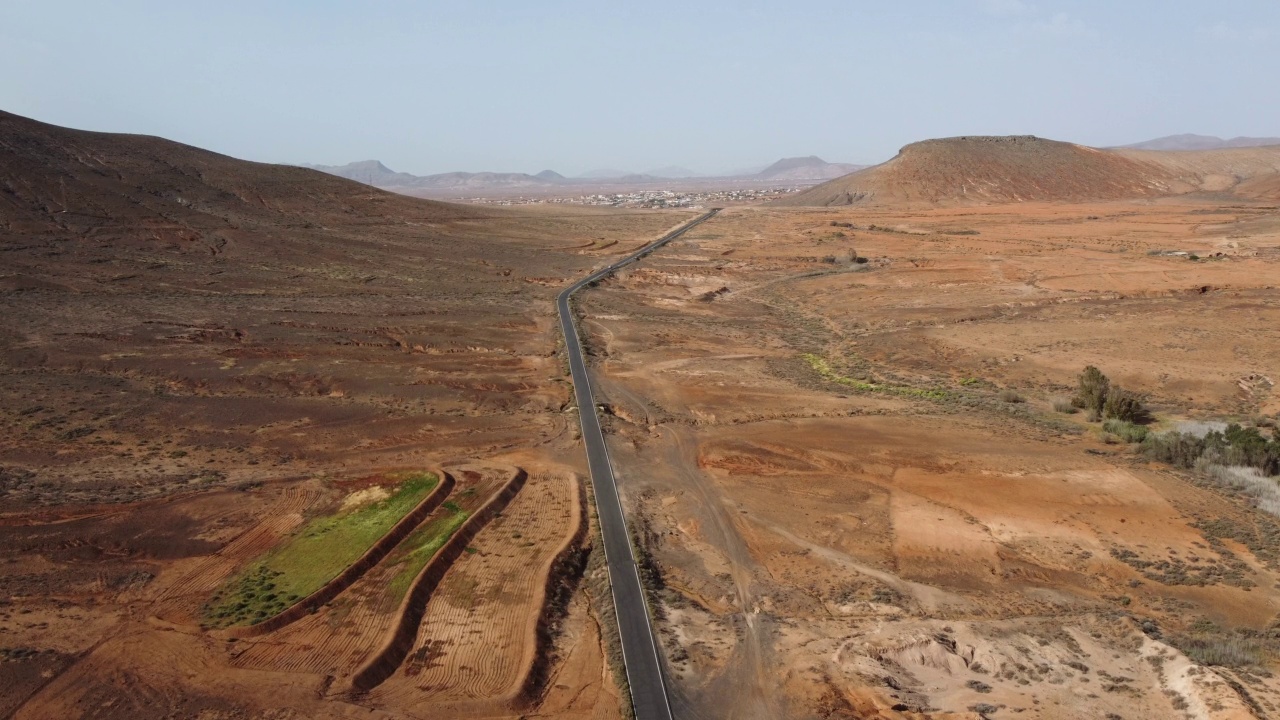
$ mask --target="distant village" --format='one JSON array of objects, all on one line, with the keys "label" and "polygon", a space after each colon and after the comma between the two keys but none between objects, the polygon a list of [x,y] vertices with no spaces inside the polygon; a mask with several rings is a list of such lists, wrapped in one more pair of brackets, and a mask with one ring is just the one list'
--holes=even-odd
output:
[{"label": "distant village", "polygon": [[459,201],[475,204],[506,205],[560,204],[636,208],[679,208],[698,209],[714,205],[769,201],[805,188],[796,186],[783,187],[718,190],[691,190],[685,191],[663,190],[644,190],[616,193],[588,194],[566,197],[509,197],[505,198],[483,197],[460,198]]}]

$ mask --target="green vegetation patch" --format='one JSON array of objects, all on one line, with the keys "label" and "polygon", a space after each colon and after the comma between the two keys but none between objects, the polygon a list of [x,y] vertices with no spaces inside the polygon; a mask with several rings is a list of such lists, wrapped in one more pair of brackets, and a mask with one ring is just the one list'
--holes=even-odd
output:
[{"label": "green vegetation patch", "polygon": [[368,504],[313,519],[298,530],[295,534],[254,562],[215,593],[204,607],[206,625],[219,628],[234,625],[255,624],[275,615],[317,590],[352,564],[425,498],[438,484],[439,478],[432,473],[420,472],[400,476],[400,483],[388,497]]},{"label": "green vegetation patch", "polygon": [[1107,420],[1103,423],[1103,430],[1115,436],[1128,443],[1141,443],[1147,438],[1149,431],[1145,426],[1126,421],[1112,418]]},{"label": "green vegetation patch", "polygon": [[[460,527],[470,514],[451,501],[442,504],[440,517],[436,517],[413,532],[401,545],[392,561],[400,563],[395,575],[389,584],[387,594],[392,603],[398,605],[423,567]],[[474,548],[468,548],[469,552],[474,552]]]},{"label": "green vegetation patch", "polygon": [[826,380],[860,391],[881,393],[906,397],[934,400],[947,400],[951,395],[943,390],[915,388],[907,386],[882,385],[863,381],[841,375],[834,370],[824,358],[811,353],[806,353],[801,356],[809,365],[815,371]]}]

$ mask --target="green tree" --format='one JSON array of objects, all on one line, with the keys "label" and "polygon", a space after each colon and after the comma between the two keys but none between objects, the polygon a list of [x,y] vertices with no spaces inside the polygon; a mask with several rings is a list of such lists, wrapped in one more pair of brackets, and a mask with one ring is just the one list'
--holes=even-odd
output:
[{"label": "green tree", "polygon": [[1080,374],[1077,392],[1072,402],[1077,407],[1089,411],[1091,415],[1102,416],[1110,387],[1110,380],[1095,366],[1090,365]]}]

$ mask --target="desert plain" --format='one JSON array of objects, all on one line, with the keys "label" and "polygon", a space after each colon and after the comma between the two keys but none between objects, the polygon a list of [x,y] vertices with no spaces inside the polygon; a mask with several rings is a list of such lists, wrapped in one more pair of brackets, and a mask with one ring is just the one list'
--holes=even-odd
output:
[{"label": "desert plain", "polygon": [[[661,647],[675,713],[680,718],[1247,718],[1280,716],[1280,521],[1260,498],[1199,469],[1164,463],[1069,404],[1088,365],[1144,399],[1144,433],[1236,421],[1273,438],[1280,376],[1280,206],[1272,151],[1154,164],[1021,141],[1041,164],[1026,179],[1007,170],[1017,153],[981,167],[985,143],[950,143],[887,183],[871,169],[776,204],[733,207],[577,297],[575,308]],[[630,712],[554,298],[562,287],[694,218],[695,211],[617,211],[564,207],[478,208],[403,197],[302,169],[243,162],[158,139],[71,131],[0,115],[0,428],[0,717],[399,718],[619,718]],[[962,191],[919,168],[986,167],[982,193]],[[1046,173],[1069,181],[1026,192]]]}]

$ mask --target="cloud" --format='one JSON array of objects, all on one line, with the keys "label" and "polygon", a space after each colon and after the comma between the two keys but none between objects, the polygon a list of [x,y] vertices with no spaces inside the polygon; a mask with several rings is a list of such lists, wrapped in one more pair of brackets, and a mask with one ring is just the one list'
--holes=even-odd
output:
[{"label": "cloud", "polygon": [[1010,30],[1023,33],[1061,38],[1081,38],[1096,39],[1100,34],[1083,21],[1064,12],[1049,14],[1043,11],[1036,5],[1020,0],[977,0],[979,9],[985,14],[999,19],[1011,21],[1009,25]]},{"label": "cloud", "polygon": [[1001,18],[1008,18],[1029,17],[1036,13],[1036,7],[1020,0],[979,0],[979,6],[984,13]]},{"label": "cloud", "polygon": [[1095,39],[1099,36],[1098,32],[1081,20],[1074,18],[1063,12],[1059,12],[1050,17],[1036,20],[1029,25],[1033,31],[1062,38],[1086,38]]},{"label": "cloud", "polygon": [[1257,42],[1271,39],[1275,35],[1268,27],[1257,27],[1245,29],[1237,27],[1224,21],[1220,21],[1211,25],[1201,26],[1196,29],[1197,36],[1211,41],[1235,43],[1246,42]]}]

